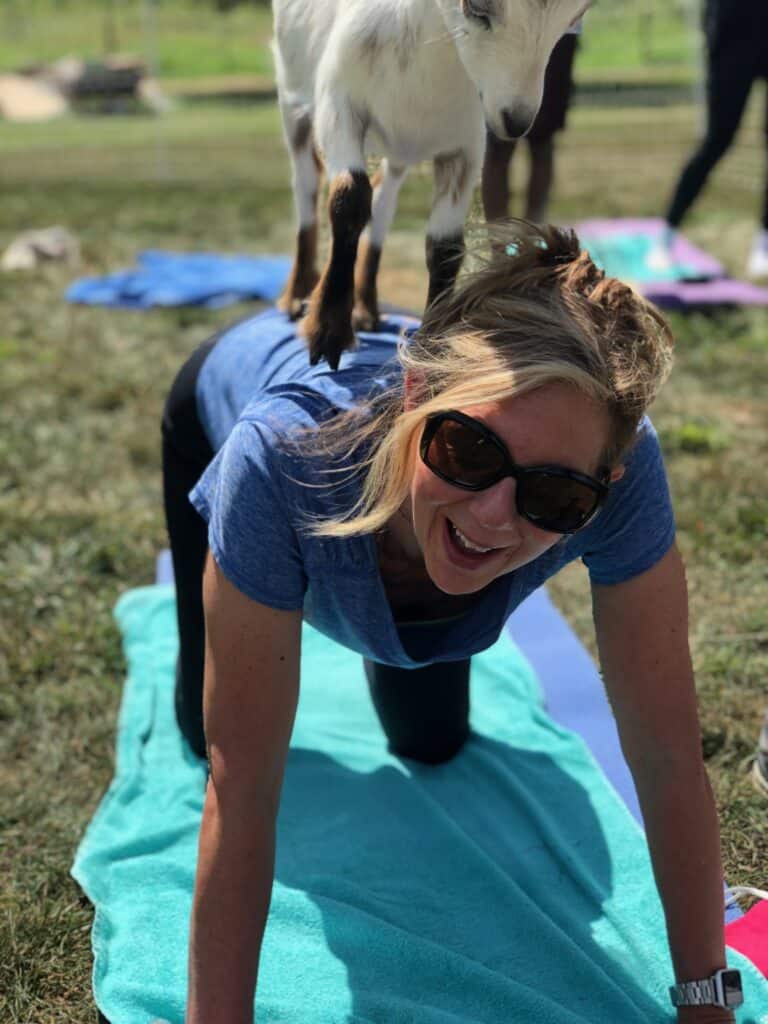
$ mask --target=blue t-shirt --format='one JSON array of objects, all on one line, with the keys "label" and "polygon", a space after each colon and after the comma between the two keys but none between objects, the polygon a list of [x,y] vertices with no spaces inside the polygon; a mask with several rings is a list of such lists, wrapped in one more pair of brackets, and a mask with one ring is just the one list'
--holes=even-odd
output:
[{"label": "blue t-shirt", "polygon": [[320,458],[304,456],[300,443],[285,444],[285,438],[305,429],[312,430],[330,416],[388,388],[401,375],[395,347],[404,329],[417,323],[405,317],[388,317],[377,333],[361,333],[359,348],[343,354],[336,373],[323,366],[309,367],[306,344],[296,337],[295,325],[272,309],[227,330],[210,353],[199,373],[196,396],[200,420],[216,455],[189,497],[208,523],[210,551],[230,582],[252,599],[278,609],[302,609],[308,622],[333,639],[375,661],[407,667],[466,658],[494,643],[509,615],[524,598],[573,559],[582,558],[594,583],[613,585],[651,568],[668,550],[674,539],[674,523],[666,477],[655,431],[646,417],[640,426],[637,441],[625,461],[626,470],[593,523],[575,535],[564,537],[534,561],[497,579],[479,594],[477,603],[460,618],[427,626],[396,624],[380,577],[375,537],[319,538],[308,533],[307,522],[344,513],[354,502],[361,484],[359,473],[341,474],[341,483],[330,486]]}]

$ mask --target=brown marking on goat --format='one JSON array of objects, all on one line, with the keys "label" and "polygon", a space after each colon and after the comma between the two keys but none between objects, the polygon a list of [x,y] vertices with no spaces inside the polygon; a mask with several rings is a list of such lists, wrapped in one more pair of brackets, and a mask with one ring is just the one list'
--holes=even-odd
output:
[{"label": "brown marking on goat", "polygon": [[354,272],[359,237],[371,217],[372,185],[364,169],[340,172],[331,183],[328,206],[332,235],[330,256],[319,281],[310,298],[309,309],[299,329],[307,340],[312,366],[325,357],[332,369],[336,370],[342,352],[355,346],[355,340],[351,320],[354,297]]},{"label": "brown marking on goat", "polygon": [[299,228],[297,236],[295,259],[285,288],[277,302],[278,308],[286,312],[291,319],[296,319],[301,315],[305,302],[318,282],[319,276],[316,265],[317,243],[317,223]]},{"label": "brown marking on goat", "polygon": [[460,200],[461,194],[467,186],[470,165],[466,155],[463,150],[458,150],[452,153],[438,155],[434,159],[435,200],[445,197],[451,191],[450,200],[456,205]]},{"label": "brown marking on goat", "polygon": [[[305,309],[306,302],[319,280],[319,275],[316,264],[317,257],[318,235],[317,223],[300,226],[297,235],[295,257],[289,277],[285,287],[276,304],[278,308],[287,313],[291,319],[296,319],[302,315]],[[308,117],[300,120],[293,138],[293,145],[306,146],[310,137],[311,121]],[[316,147],[312,142],[312,155],[318,175],[322,176],[324,168]],[[312,207],[317,208],[317,191],[312,197]],[[301,126],[306,122],[306,129]]]},{"label": "brown marking on goat", "polygon": [[[313,142],[312,150],[312,154],[313,158],[318,174],[322,176],[324,172],[324,166],[322,160],[316,147]],[[316,202],[316,195],[315,200]]]},{"label": "brown marking on goat", "polygon": [[291,141],[292,148],[296,151],[303,149],[307,144],[310,138],[312,131],[312,120],[308,113],[300,117],[295,125]]},{"label": "brown marking on goat", "polygon": [[378,327],[379,314],[376,282],[382,253],[381,247],[373,244],[366,238],[360,243],[355,273],[355,303],[352,315],[354,329],[372,331]]},{"label": "brown marking on goat", "polygon": [[452,288],[459,270],[465,250],[463,231],[454,235],[438,238],[426,237],[426,260],[429,273],[429,286],[426,307],[429,308],[440,295]]}]

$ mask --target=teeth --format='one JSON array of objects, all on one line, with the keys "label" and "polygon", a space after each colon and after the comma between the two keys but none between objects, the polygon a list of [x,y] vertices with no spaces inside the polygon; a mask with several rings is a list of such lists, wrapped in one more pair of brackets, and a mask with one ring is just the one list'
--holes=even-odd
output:
[{"label": "teeth", "polygon": [[456,536],[460,542],[460,544],[468,550],[480,553],[486,553],[494,549],[487,547],[480,547],[469,540],[459,529],[455,524],[451,523]]}]

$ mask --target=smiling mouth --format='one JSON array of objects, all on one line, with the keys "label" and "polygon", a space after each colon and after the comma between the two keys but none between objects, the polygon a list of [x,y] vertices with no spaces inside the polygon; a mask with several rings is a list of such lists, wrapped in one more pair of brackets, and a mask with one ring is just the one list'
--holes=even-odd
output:
[{"label": "smiling mouth", "polygon": [[453,523],[448,520],[454,537],[462,548],[473,553],[487,553],[495,548],[490,547],[483,547],[476,544],[467,538],[465,534]]},{"label": "smiling mouth", "polygon": [[495,547],[487,547],[479,546],[468,538],[451,520],[446,518],[446,529],[451,551],[462,559],[476,564],[485,560],[500,549]]}]

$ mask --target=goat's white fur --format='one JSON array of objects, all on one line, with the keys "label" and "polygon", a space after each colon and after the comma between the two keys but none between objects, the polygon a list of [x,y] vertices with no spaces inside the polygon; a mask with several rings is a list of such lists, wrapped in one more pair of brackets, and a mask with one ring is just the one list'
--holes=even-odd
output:
[{"label": "goat's white fur", "polygon": [[450,238],[461,233],[483,158],[486,124],[501,138],[510,138],[510,123],[521,133],[531,124],[540,104],[546,67],[553,45],[588,4],[588,0],[471,0],[474,7],[488,10],[492,19],[490,31],[466,14],[466,0],[273,0],[275,58],[280,108],[292,163],[295,204],[300,227],[314,225],[318,170],[312,158],[309,126],[331,181],[344,171],[365,170],[367,155],[383,156],[380,181],[374,193],[368,239],[380,249],[394,213],[398,191],[409,165],[442,156],[457,156],[443,172],[447,177],[436,194],[427,229],[429,239]]}]

